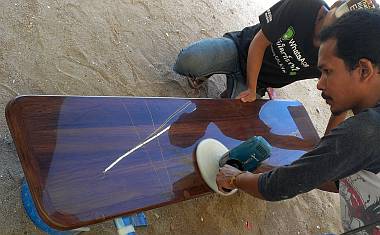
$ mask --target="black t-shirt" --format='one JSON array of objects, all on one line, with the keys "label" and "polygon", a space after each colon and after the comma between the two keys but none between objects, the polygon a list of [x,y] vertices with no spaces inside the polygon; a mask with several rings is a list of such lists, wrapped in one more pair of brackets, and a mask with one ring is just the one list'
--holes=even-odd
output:
[{"label": "black t-shirt", "polygon": [[237,46],[240,57],[240,64],[242,73],[246,78],[246,71],[248,50],[251,42],[257,32],[261,29],[266,37],[273,43],[266,49],[258,80],[258,87],[281,87],[296,81],[309,78],[315,78],[320,76],[320,72],[317,68],[318,50],[313,44],[313,38],[316,19],[319,11],[322,5],[328,6],[323,0],[281,0],[269,9],[259,16],[260,23],[256,25],[244,28],[242,31],[226,33],[224,36],[232,39]]}]

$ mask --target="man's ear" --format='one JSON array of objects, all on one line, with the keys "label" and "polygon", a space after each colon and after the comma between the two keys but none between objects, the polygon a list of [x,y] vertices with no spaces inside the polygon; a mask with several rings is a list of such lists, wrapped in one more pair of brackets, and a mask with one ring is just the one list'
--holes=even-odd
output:
[{"label": "man's ear", "polygon": [[358,63],[358,67],[360,75],[361,80],[366,80],[369,78],[373,77],[375,72],[375,68],[371,61],[367,59],[363,58],[361,59],[360,59]]}]

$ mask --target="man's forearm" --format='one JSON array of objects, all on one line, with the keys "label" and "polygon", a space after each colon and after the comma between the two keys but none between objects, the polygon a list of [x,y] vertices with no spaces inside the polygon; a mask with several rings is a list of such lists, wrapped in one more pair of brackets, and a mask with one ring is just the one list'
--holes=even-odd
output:
[{"label": "man's forearm", "polygon": [[[263,200],[266,200],[260,192],[259,189],[259,180],[260,174],[255,174],[247,172],[246,173],[240,174],[236,179],[236,183],[235,185],[238,189],[243,191],[257,198],[259,198]],[[339,191],[337,187],[336,186],[335,182],[331,181],[329,181],[317,187],[320,191],[321,190],[329,192],[338,193]]]},{"label": "man's forearm", "polygon": [[270,45],[270,43],[261,30],[256,34],[249,47],[247,61],[247,82],[248,88],[254,91],[256,91],[257,87],[258,73],[259,74],[262,64],[266,48]]},{"label": "man's forearm", "polygon": [[243,191],[257,198],[259,198],[263,200],[265,200],[265,199],[262,195],[259,190],[259,178],[260,174],[255,174],[247,172],[246,173],[240,174],[236,179],[236,183],[235,185],[238,189]]},{"label": "man's forearm", "polygon": [[259,49],[254,49],[253,43],[252,42],[249,48],[247,63],[247,83],[248,89],[255,91],[257,90],[257,84],[259,71],[260,71],[263,59],[264,53],[264,52]]}]

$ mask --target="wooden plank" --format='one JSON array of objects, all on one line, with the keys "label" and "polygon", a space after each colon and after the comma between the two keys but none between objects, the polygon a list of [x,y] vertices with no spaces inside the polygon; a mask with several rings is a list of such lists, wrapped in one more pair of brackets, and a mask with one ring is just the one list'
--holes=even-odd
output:
[{"label": "wooden plank", "polygon": [[[297,159],[316,144],[319,138],[302,104],[296,101],[274,100],[261,100],[251,103],[243,103],[238,100],[220,99],[139,98],[131,97],[83,97],[61,96],[23,96],[15,99],[9,103],[6,109],[6,116],[26,178],[38,211],[46,223],[57,229],[71,229],[99,222],[123,215],[146,210],[201,196],[211,192],[200,176],[194,158],[194,151],[197,144],[205,138],[215,138],[230,148],[255,135],[260,135],[267,139],[273,147],[272,155],[258,171],[264,171],[276,166],[288,164]],[[107,172],[102,172],[119,157],[143,141],[153,133],[170,126],[168,130],[121,161]]]}]

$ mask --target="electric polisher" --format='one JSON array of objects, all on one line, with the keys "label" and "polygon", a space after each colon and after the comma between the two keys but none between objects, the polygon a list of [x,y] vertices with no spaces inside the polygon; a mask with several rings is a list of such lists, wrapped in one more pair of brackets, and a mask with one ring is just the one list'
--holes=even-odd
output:
[{"label": "electric polisher", "polygon": [[247,171],[251,172],[257,168],[259,164],[270,156],[271,152],[271,146],[262,136],[254,136],[229,151],[222,143],[214,139],[206,139],[201,141],[196,148],[196,161],[202,177],[210,188],[219,194],[227,196],[231,195],[237,191],[237,189],[229,191],[220,191],[216,184],[216,176],[220,168],[226,164],[230,165],[242,171]]}]

